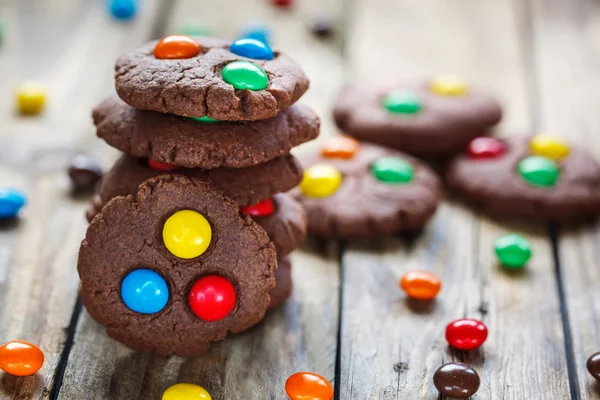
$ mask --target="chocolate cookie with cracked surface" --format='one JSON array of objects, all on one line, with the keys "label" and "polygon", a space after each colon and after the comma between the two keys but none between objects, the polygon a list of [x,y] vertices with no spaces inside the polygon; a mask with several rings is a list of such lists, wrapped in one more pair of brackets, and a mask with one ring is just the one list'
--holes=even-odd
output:
[{"label": "chocolate cookie with cracked surface", "polygon": [[[270,304],[269,292],[274,286],[274,273],[277,261],[274,247],[263,230],[248,215],[240,215],[237,205],[208,183],[188,177],[164,175],[144,182],[135,196],[113,198],[89,226],[79,252],[78,269],[81,280],[82,300],[91,316],[107,329],[109,335],[135,350],[153,352],[160,355],[194,356],[206,351],[211,342],[222,339],[230,332],[240,332],[259,322]],[[219,302],[210,292],[223,294]]]},{"label": "chocolate cookie with cracked surface", "polygon": [[329,138],[323,142],[320,153],[311,155],[300,159],[305,169],[302,183],[293,192],[304,206],[308,217],[308,232],[319,236],[344,238],[365,237],[381,233],[392,234],[401,231],[421,228],[434,213],[442,197],[442,189],[439,179],[429,167],[415,158],[400,152],[364,142],[359,142],[352,138],[343,136]]},{"label": "chocolate cookie with cracked surface", "polygon": [[509,217],[535,221],[565,221],[582,220],[600,215],[600,166],[588,152],[571,147],[561,139],[542,134],[531,137],[524,137],[505,139],[482,137],[474,139],[463,153],[450,160],[445,170],[445,181],[450,188],[486,213],[500,217]]},{"label": "chocolate cookie with cracked surface", "polygon": [[275,272],[275,280],[276,284],[274,288],[271,289],[270,294],[270,303],[269,308],[271,309],[281,306],[289,297],[293,289],[292,272],[291,274],[292,263],[290,257],[286,257],[278,259],[278,268]]},{"label": "chocolate cookie with cracked surface", "polygon": [[[123,101],[136,108],[191,117],[208,117],[220,120],[239,121],[252,121],[275,117],[281,111],[288,108],[302,96],[308,88],[309,82],[301,68],[289,57],[275,50],[271,60],[244,57],[231,52],[231,43],[219,39],[200,37],[192,39],[195,43],[191,43],[188,38],[175,37],[151,42],[118,58],[115,68],[116,91]],[[166,47],[160,44],[172,39],[173,53],[161,54]],[[187,51],[176,51],[180,45],[187,46]]]},{"label": "chocolate cookie with cracked surface", "polygon": [[93,119],[97,129],[97,135],[110,145],[126,153],[139,157],[146,157],[158,162],[178,165],[183,167],[211,169],[221,167],[241,168],[260,164],[285,155],[294,147],[319,136],[319,118],[306,106],[298,104],[280,113],[277,117],[266,120],[249,123],[239,122],[202,122],[174,115],[134,109],[115,97],[110,97],[98,105],[93,112]]},{"label": "chocolate cookie with cracked surface", "polygon": [[481,135],[500,121],[502,114],[501,105],[496,98],[455,78],[441,77],[427,82],[415,84],[401,84],[378,91],[352,86],[344,88],[338,98],[333,112],[336,123],[341,130],[357,139],[375,143],[421,157],[430,158],[452,155],[463,150],[470,140]]}]

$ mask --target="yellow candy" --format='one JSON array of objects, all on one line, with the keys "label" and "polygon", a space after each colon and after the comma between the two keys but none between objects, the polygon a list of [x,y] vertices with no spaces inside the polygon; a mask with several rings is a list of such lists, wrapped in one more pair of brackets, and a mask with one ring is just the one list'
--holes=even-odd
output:
[{"label": "yellow candy", "polygon": [[205,389],[200,386],[192,384],[184,383],[179,383],[170,387],[163,393],[162,400],[212,400],[211,396]]},{"label": "yellow candy", "polygon": [[38,114],[43,110],[46,102],[46,91],[42,85],[32,82],[25,82],[18,87],[16,93],[17,108],[19,113],[31,115]]},{"label": "yellow candy", "polygon": [[212,231],[211,226],[204,216],[195,211],[189,210],[183,210],[175,213],[168,218],[163,228],[163,240],[168,250],[174,255],[180,258],[189,259],[197,257],[204,253],[209,246],[211,241]]},{"label": "yellow candy", "polygon": [[456,76],[448,75],[444,75],[438,77],[434,79],[430,82],[430,90],[435,93],[444,96],[462,96],[466,94],[468,90],[468,86],[467,82]]},{"label": "yellow candy", "polygon": [[307,168],[304,172],[303,179],[299,187],[303,194],[308,197],[314,197],[318,198],[330,196],[336,192],[342,182],[342,175],[335,167],[325,164],[317,164]]},{"label": "yellow candy", "polygon": [[530,139],[530,149],[532,153],[552,159],[557,160],[565,157],[569,154],[570,150],[569,146],[562,140],[558,138],[545,134],[539,134]]}]

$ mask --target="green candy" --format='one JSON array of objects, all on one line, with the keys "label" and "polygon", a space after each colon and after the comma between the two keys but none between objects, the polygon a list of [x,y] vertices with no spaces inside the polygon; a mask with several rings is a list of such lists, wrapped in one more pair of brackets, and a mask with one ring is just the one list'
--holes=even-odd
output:
[{"label": "green candy", "polygon": [[559,177],[560,173],[558,166],[554,161],[548,158],[540,156],[528,156],[519,162],[518,167],[518,171],[521,177],[530,184],[535,186],[550,187],[555,185]]},{"label": "green candy", "polygon": [[403,184],[411,182],[414,177],[414,170],[411,164],[399,158],[393,157],[383,157],[374,162],[372,166],[372,173],[379,181],[387,183]]},{"label": "green candy", "polygon": [[494,250],[501,264],[510,269],[521,269],[526,265],[532,254],[531,246],[528,240],[521,235],[514,233],[499,237],[494,243]]},{"label": "green candy", "polygon": [[200,123],[212,123],[219,122],[219,120],[206,116],[202,116],[204,117],[187,117],[190,119]]},{"label": "green candy", "polygon": [[198,22],[188,22],[181,26],[177,30],[177,34],[185,35],[190,36],[211,36],[211,29],[206,26]]},{"label": "green candy", "polygon": [[228,64],[223,68],[222,74],[224,81],[232,85],[235,89],[244,90],[264,90],[268,85],[269,81],[266,72],[259,66],[247,61],[236,61]]},{"label": "green candy", "polygon": [[419,97],[409,91],[397,90],[388,93],[383,99],[382,104],[389,112],[396,114],[415,114],[421,111],[422,107],[422,103]]}]

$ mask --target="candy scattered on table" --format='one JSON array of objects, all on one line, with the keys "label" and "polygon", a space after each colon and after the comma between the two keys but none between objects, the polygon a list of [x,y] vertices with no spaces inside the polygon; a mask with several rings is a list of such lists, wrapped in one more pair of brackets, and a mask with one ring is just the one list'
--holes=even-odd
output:
[{"label": "candy scattered on table", "polygon": [[197,56],[201,50],[200,44],[194,39],[188,36],[182,35],[170,35],[160,40],[156,45],[153,52],[155,57],[159,59],[188,59]]},{"label": "candy scattered on table", "polygon": [[222,75],[224,81],[232,85],[235,89],[244,90],[263,90],[268,86],[269,80],[265,71],[259,66],[250,62],[244,61],[235,61],[228,64],[223,68]]},{"label": "candy scattered on table", "polygon": [[36,82],[28,81],[30,82],[25,82],[19,85],[16,91],[16,105],[19,113],[25,115],[36,115],[41,113],[45,107],[47,94],[44,86]]},{"label": "candy scattered on table", "polygon": [[539,134],[530,139],[530,149],[532,153],[554,160],[559,160],[569,155],[570,148],[564,141],[560,139],[547,134]]},{"label": "candy scattered on table", "polygon": [[98,162],[93,158],[85,155],[77,155],[72,160],[68,170],[68,174],[71,180],[73,187],[76,191],[81,191],[94,189],[97,183],[99,182],[103,175],[102,169]]},{"label": "candy scattered on table", "polygon": [[411,164],[397,157],[384,157],[375,161],[372,166],[372,173],[381,182],[397,184],[403,184],[410,183],[414,177],[414,170]]},{"label": "candy scattered on table", "polygon": [[482,136],[474,139],[469,143],[467,150],[468,155],[472,159],[493,159],[502,156],[506,151],[506,145],[502,141],[498,139],[493,137]]},{"label": "candy scattered on table", "polygon": [[488,334],[488,329],[482,321],[464,318],[456,320],[447,325],[445,337],[451,347],[461,350],[472,350],[481,346],[487,338]]},{"label": "candy scattered on table", "polygon": [[525,267],[532,254],[531,246],[528,240],[520,234],[512,233],[503,236],[495,240],[494,245],[494,250],[501,264],[506,267],[512,269],[520,269]]},{"label": "candy scattered on table", "polygon": [[462,96],[467,94],[469,87],[468,83],[461,78],[456,76],[450,75],[444,75],[434,78],[430,83],[430,88],[432,92],[442,96]]},{"label": "candy scattered on table", "polygon": [[529,156],[520,161],[518,165],[518,171],[522,179],[531,185],[542,187],[550,187],[555,185],[559,178],[560,172],[557,163],[549,158],[533,155],[535,156]]},{"label": "candy scattered on table", "polygon": [[262,60],[271,60],[275,57],[273,51],[268,44],[253,38],[241,38],[232,43],[230,47],[230,51],[235,54],[243,57]]},{"label": "candy scattered on table", "polygon": [[278,7],[283,8],[287,8],[292,6],[293,4],[293,0],[271,0],[272,4]]},{"label": "candy scattered on table", "polygon": [[291,400],[331,400],[334,394],[333,389],[329,381],[322,376],[312,372],[299,372],[290,376],[287,380],[285,386],[286,393]]},{"label": "candy scattered on table", "polygon": [[184,383],[178,383],[172,386],[171,386],[164,392],[162,396],[162,400],[212,400],[210,394],[202,387],[194,384]]},{"label": "candy scattered on table", "polygon": [[239,211],[250,215],[256,217],[260,217],[272,215],[275,210],[274,204],[272,199],[268,198],[256,204],[243,207]]},{"label": "candy scattered on table", "polygon": [[190,306],[193,312],[202,320],[212,322],[221,320],[228,316],[235,307],[237,299],[236,291],[232,283],[225,278],[217,275],[208,275],[197,280],[190,290],[189,301]]},{"label": "candy scattered on table", "polygon": [[342,175],[339,170],[332,166],[327,164],[315,164],[305,169],[302,181],[299,186],[300,190],[305,196],[319,198],[328,197],[334,194],[342,183]]},{"label": "candy scattered on table", "polygon": [[111,15],[115,18],[119,20],[129,20],[135,17],[137,10],[137,0],[109,0],[109,11]]},{"label": "candy scattered on table", "polygon": [[11,188],[0,188],[0,219],[8,219],[16,217],[22,207],[26,204],[27,200],[26,194],[19,190]]},{"label": "candy scattered on table", "polygon": [[434,386],[442,394],[451,398],[464,399],[474,395],[478,390],[480,386],[480,378],[476,371],[468,365],[460,362],[452,362],[443,365],[436,370],[433,377]]},{"label": "candy scattered on table", "polygon": [[320,18],[315,20],[314,20],[311,27],[311,31],[315,36],[319,38],[324,39],[330,38],[333,34],[333,25],[334,25],[332,20],[328,18]]},{"label": "candy scattered on table", "polygon": [[172,171],[178,168],[178,166],[172,164],[162,163],[155,161],[151,159],[148,159],[148,166],[154,170],[167,172]]},{"label": "candy scattered on table", "polygon": [[164,308],[168,302],[169,298],[169,290],[166,281],[159,274],[152,270],[143,268],[134,270],[127,275],[121,284],[121,296],[123,301],[128,308],[134,311],[145,314],[153,314],[158,312]]},{"label": "candy scattered on table", "polygon": [[415,114],[421,111],[423,106],[421,100],[417,95],[405,90],[394,90],[387,93],[383,99],[382,104],[385,109],[391,113],[396,114],[401,114],[406,115]]},{"label": "candy scattered on table", "polygon": [[322,141],[321,150],[321,155],[326,158],[330,158],[349,159],[353,158],[360,148],[360,143],[355,139],[349,136],[341,135],[330,137]]},{"label": "candy scattered on table", "polygon": [[400,281],[400,285],[409,297],[419,300],[433,300],[439,292],[441,288],[441,281],[435,274],[424,271],[412,271],[405,274]]},{"label": "candy scattered on table", "polygon": [[35,374],[42,366],[44,362],[44,354],[37,346],[29,342],[18,340],[13,340],[0,346],[0,370],[1,370],[8,374],[16,376],[29,376]]},{"label": "candy scattered on table", "polygon": [[185,259],[191,259],[199,256],[204,253],[211,243],[212,231],[210,224],[203,215],[195,211],[189,210],[182,210],[176,212],[168,218],[164,225],[162,234],[164,243],[168,250],[177,257]]},{"label": "candy scattered on table", "polygon": [[600,352],[598,352],[589,357],[589,358],[586,365],[589,372],[596,380],[600,381]]},{"label": "candy scattered on table", "polygon": [[194,36],[211,36],[212,33],[210,28],[202,23],[198,21],[187,21],[176,30],[177,35]]}]

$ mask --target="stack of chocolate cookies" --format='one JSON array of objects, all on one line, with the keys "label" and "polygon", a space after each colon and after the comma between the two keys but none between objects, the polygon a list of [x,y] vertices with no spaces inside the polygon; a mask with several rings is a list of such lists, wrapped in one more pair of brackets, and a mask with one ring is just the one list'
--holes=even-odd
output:
[{"label": "stack of chocolate cookies", "polygon": [[295,103],[308,88],[309,82],[300,67],[288,57],[255,40],[242,39],[232,43],[214,39],[171,36],[119,57],[116,64],[116,96],[104,100],[92,113],[98,136],[124,153],[105,176],[87,216],[91,222],[80,250],[78,269],[82,283],[81,293],[83,302],[91,316],[106,327],[108,334],[135,350],[190,356],[206,352],[211,342],[224,338],[228,332],[240,332],[261,321],[267,309],[283,302],[291,292],[291,267],[289,255],[306,236],[306,217],[301,205],[287,192],[301,182],[303,175],[299,162],[288,152],[295,146],[317,137],[319,133],[319,119],[308,107]]}]

